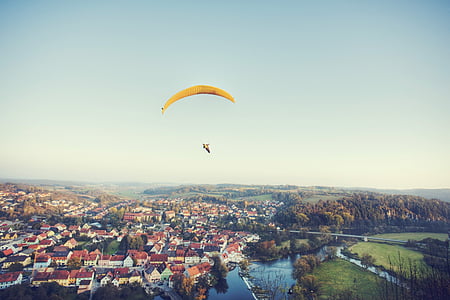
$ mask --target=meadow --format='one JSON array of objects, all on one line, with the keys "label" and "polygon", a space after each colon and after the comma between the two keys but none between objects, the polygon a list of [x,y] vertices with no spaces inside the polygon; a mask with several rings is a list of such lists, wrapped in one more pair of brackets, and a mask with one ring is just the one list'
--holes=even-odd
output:
[{"label": "meadow", "polygon": [[426,238],[431,238],[440,240],[444,241],[448,238],[448,234],[442,233],[417,232],[407,232],[405,233],[392,233],[380,234],[373,236],[376,237],[385,238],[389,239],[408,240],[414,240],[418,241],[422,240]]},{"label": "meadow", "polygon": [[412,262],[424,266],[423,255],[419,252],[411,250],[399,245],[392,245],[384,243],[364,242],[360,242],[348,248],[350,251],[357,254],[361,257],[365,253],[371,255],[375,260],[375,265],[381,266],[387,269],[391,269],[391,263],[398,264],[399,258],[406,261],[410,260]]},{"label": "meadow", "polygon": [[350,290],[361,298],[364,299],[374,299],[378,297],[378,283],[380,279],[374,274],[356,265],[341,259],[335,259],[337,260],[328,261],[321,264],[318,268],[313,271],[313,275],[317,277],[322,286],[320,299],[327,299],[336,294],[345,290]]}]

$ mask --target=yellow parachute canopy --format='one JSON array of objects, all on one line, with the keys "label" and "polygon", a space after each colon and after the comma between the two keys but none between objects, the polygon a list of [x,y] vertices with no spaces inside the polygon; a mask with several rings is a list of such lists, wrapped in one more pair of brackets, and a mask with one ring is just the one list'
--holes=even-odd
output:
[{"label": "yellow parachute canopy", "polygon": [[211,86],[203,85],[196,85],[183,90],[177,93],[170,98],[164,105],[162,109],[162,113],[164,113],[167,108],[173,103],[186,97],[201,94],[208,94],[220,96],[229,100],[234,103],[235,101],[233,97],[227,92],[219,88]]}]

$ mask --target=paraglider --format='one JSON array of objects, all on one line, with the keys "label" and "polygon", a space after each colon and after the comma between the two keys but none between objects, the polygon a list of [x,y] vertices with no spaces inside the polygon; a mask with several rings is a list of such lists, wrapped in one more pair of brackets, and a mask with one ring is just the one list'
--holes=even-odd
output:
[{"label": "paraglider", "polygon": [[[227,92],[219,88],[211,86],[205,85],[197,85],[185,89],[177,93],[167,100],[162,108],[162,115],[166,111],[168,107],[177,101],[190,96],[202,94],[206,94],[219,96],[234,103],[236,102],[233,97]],[[210,149],[209,144],[202,144],[203,149],[204,149],[209,153],[211,153]]]},{"label": "paraglider", "polygon": [[190,96],[201,94],[205,94],[216,95],[224,98],[234,103],[235,101],[233,97],[227,92],[219,88],[211,86],[205,85],[197,85],[185,89],[179,92],[174,95],[166,102],[162,108],[162,112],[163,114],[170,105],[177,101]]},{"label": "paraglider", "polygon": [[203,147],[209,154],[210,152],[209,144],[203,144]]}]

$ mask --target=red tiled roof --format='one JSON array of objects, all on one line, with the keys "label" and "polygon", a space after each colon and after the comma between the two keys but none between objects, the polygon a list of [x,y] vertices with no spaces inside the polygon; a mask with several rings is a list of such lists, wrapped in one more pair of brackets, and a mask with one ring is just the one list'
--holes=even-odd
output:
[{"label": "red tiled roof", "polygon": [[7,249],[3,251],[3,255],[6,256],[10,255],[14,253],[12,249]]},{"label": "red tiled roof", "polygon": [[54,270],[49,277],[49,279],[58,280],[63,280],[68,279],[70,274],[69,271],[65,270]]},{"label": "red tiled roof", "polygon": [[190,277],[194,277],[200,275],[200,273],[199,269],[195,266],[194,267],[188,268],[187,271]]},{"label": "red tiled roof", "polygon": [[128,274],[129,272],[129,268],[127,267],[123,267],[125,268],[115,268],[114,271],[114,275],[124,274]]},{"label": "red tiled roof", "polygon": [[125,258],[125,256],[123,255],[114,255],[110,257],[110,261],[123,261]]},{"label": "red tiled roof", "polygon": [[12,282],[17,280],[19,275],[23,272],[7,272],[9,273],[0,274],[0,282]]},{"label": "red tiled roof", "polygon": [[49,276],[50,276],[51,272],[37,272],[33,279],[33,281],[44,281],[48,280]]},{"label": "red tiled roof", "polygon": [[85,271],[83,272],[79,272],[76,274],[76,278],[92,278],[93,274],[95,273],[91,271]]},{"label": "red tiled roof", "polygon": [[168,254],[152,254],[150,257],[150,261],[153,262],[157,262],[161,261],[164,262],[168,260]]},{"label": "red tiled roof", "polygon": [[35,262],[41,263],[44,262],[48,262],[48,261],[50,257],[51,256],[46,254],[42,254],[37,256],[36,255]]}]

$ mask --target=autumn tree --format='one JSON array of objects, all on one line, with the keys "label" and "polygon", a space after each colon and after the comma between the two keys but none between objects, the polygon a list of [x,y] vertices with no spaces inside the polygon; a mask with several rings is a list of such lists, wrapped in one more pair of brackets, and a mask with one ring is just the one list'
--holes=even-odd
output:
[{"label": "autumn tree", "polygon": [[80,269],[82,265],[82,263],[80,257],[70,257],[67,263],[67,267],[69,270]]},{"label": "autumn tree", "polygon": [[216,281],[220,281],[222,279],[226,278],[226,277],[228,273],[228,269],[224,262],[222,260],[220,256],[216,255],[215,255],[210,258],[213,260],[213,265],[211,269],[210,274],[215,277]]},{"label": "autumn tree", "polygon": [[369,254],[365,253],[363,253],[361,257],[361,263],[363,267],[367,269],[369,267],[373,266],[375,262],[375,258]]}]

